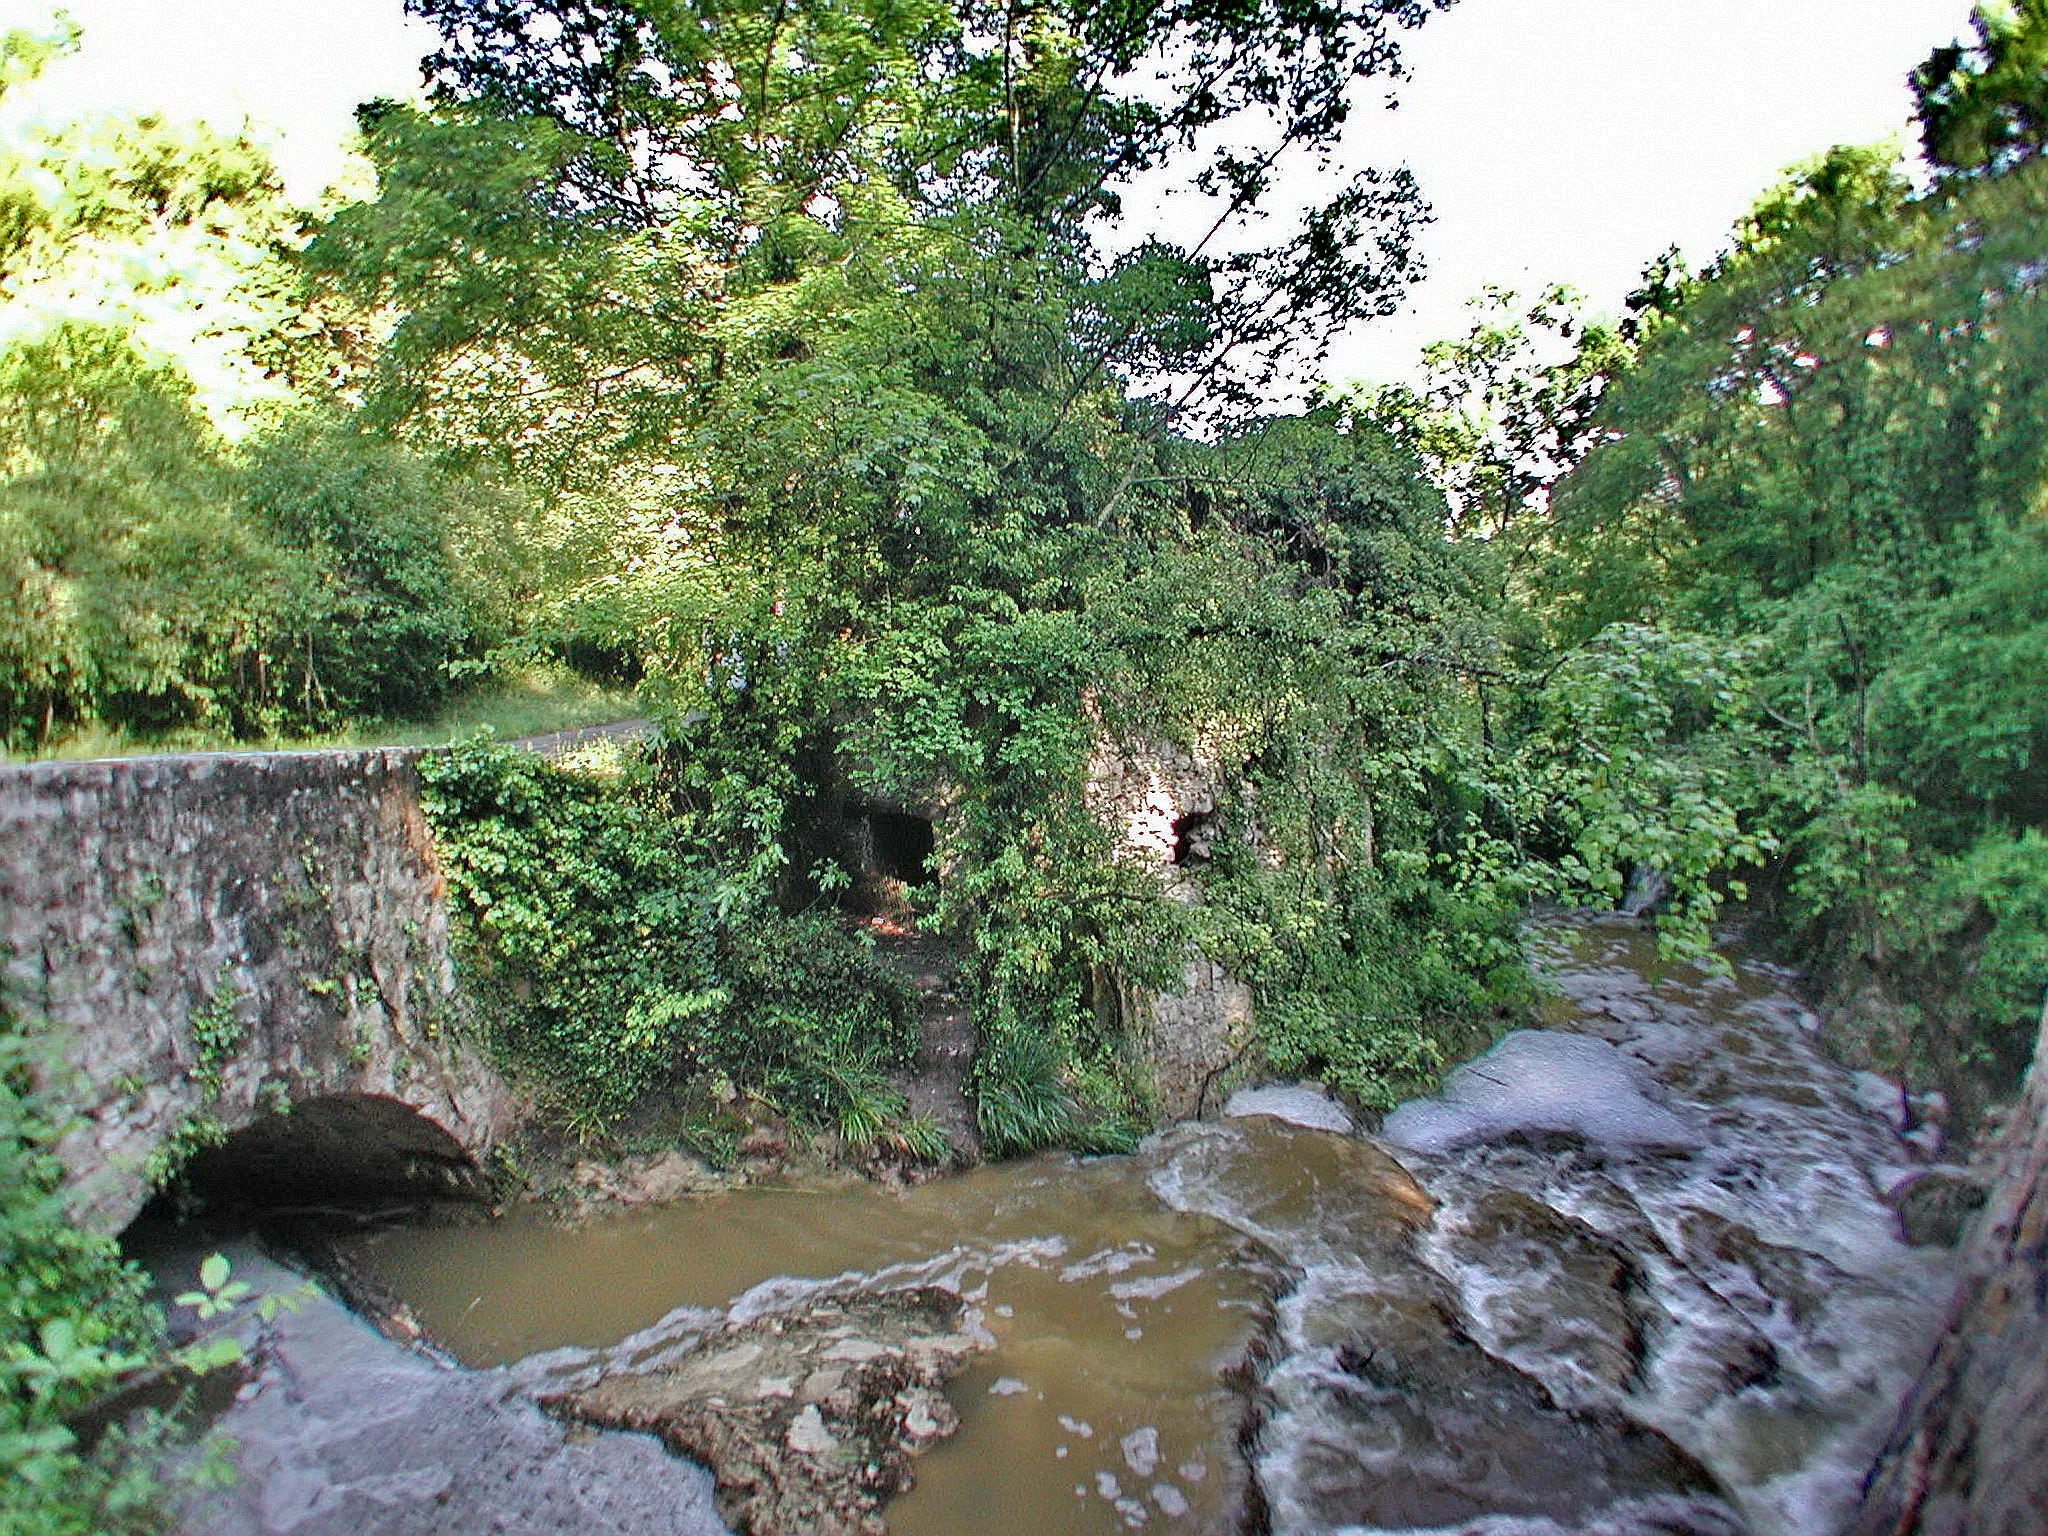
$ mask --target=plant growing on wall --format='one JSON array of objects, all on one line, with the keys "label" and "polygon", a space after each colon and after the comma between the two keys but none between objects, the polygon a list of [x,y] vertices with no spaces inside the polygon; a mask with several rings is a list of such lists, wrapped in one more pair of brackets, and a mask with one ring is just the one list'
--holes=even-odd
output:
[{"label": "plant growing on wall", "polygon": [[532,754],[479,742],[421,760],[425,802],[464,932],[464,960],[480,988],[492,1043],[503,1060],[541,1083],[563,1115],[601,1126],[651,1090],[697,1075],[723,1078],[814,1124],[828,1124],[915,1050],[915,1005],[905,986],[837,926],[821,918],[782,914],[762,877],[758,833],[732,805],[694,810],[686,776],[630,750],[596,772],[553,766]]}]

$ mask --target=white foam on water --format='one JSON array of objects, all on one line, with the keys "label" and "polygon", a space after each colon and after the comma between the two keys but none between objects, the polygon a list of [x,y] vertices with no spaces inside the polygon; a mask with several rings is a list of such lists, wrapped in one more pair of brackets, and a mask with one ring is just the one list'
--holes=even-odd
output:
[{"label": "white foam on water", "polygon": [[1387,1116],[1379,1138],[1395,1146],[1435,1154],[1521,1132],[1566,1133],[1609,1145],[1688,1149],[1704,1144],[1702,1129],[1646,1096],[1633,1061],[1607,1042],[1587,1036],[1543,1030],[1514,1031],[1483,1056],[1452,1073],[1436,1099],[1411,1101]]},{"label": "white foam on water", "polygon": [[1148,1424],[1121,1437],[1120,1448],[1124,1461],[1133,1473],[1141,1479],[1150,1477],[1160,1462],[1160,1443],[1158,1429]]},{"label": "white foam on water", "polygon": [[[1422,1247],[1433,1265],[1457,1286],[1475,1336],[1570,1398],[1602,1400],[1666,1434],[1714,1470],[1759,1536],[1805,1536],[1837,1527],[1941,1317],[1957,1271],[1952,1252],[1907,1248],[1880,1193],[1909,1160],[1888,1102],[1819,1055],[1811,1013],[1783,993],[1784,977],[1773,968],[1742,964],[1726,979],[1660,975],[1652,966],[1584,963],[1599,936],[1565,934],[1534,946],[1597,1039],[1565,1035],[1575,1046],[1509,1037],[1505,1072],[1492,1057],[1471,1064],[1502,1082],[1451,1081],[1441,1101],[1405,1106],[1387,1121],[1388,1139],[1429,1153],[1415,1167],[1450,1219],[1501,1182],[1598,1231],[1629,1256],[1644,1352],[1638,1376],[1618,1388],[1501,1341],[1496,1322],[1536,1295],[1556,1267],[1539,1256],[1493,1270],[1461,1263],[1434,1232]],[[1490,1144],[1523,1129],[1575,1131],[1588,1145],[1580,1156],[1545,1156]],[[1638,1138],[1646,1104],[1695,1133],[1677,1156],[1656,1138]],[[1622,1099],[1620,1134],[1603,1104],[1563,1105],[1573,1082]]]},{"label": "white foam on water", "polygon": [[1595,1516],[1563,1523],[1547,1517],[1492,1516],[1446,1525],[1396,1528],[1349,1525],[1330,1529],[1326,1536],[1748,1536],[1720,1511],[1704,1501],[1672,1498],[1624,1501]]},{"label": "white foam on water", "polygon": [[[1561,1407],[1620,1415],[1663,1434],[1710,1470],[1732,1499],[1626,1497],[1570,1518],[1484,1516],[1398,1536],[1677,1536],[1810,1536],[1837,1528],[1941,1317],[1957,1271],[1952,1252],[1907,1248],[1880,1193],[1916,1164],[1885,1101],[1819,1054],[1814,1021],[1774,968],[1742,964],[1725,976],[1655,960],[1640,935],[1564,924],[1535,936],[1531,951],[1570,1004],[1550,1015],[1560,1027],[1516,1032],[1450,1077],[1437,1097],[1400,1106],[1379,1133],[1437,1204],[1435,1219],[1408,1247],[1366,1254],[1323,1224],[1322,1193],[1289,1204],[1246,1172],[1250,1132],[1227,1126],[1186,1127],[1161,1143],[1149,1184],[1167,1205],[1222,1220],[1277,1250],[1301,1275],[1277,1308],[1275,1358],[1263,1384],[1274,1400],[1255,1467],[1278,1536],[1395,1536],[1395,1532],[1319,1521],[1316,1478],[1402,1454],[1367,1405],[1398,1392],[1336,1346],[1371,1349],[1375,1300],[1404,1294],[1409,1307],[1447,1306],[1451,1330],[1541,1385]],[[1514,1191],[1555,1214],[1503,1226],[1501,1191]],[[1415,1286],[1416,1263],[1444,1282],[1440,1300]]]},{"label": "white foam on water", "polygon": [[1179,1270],[1160,1276],[1114,1282],[1109,1288],[1109,1294],[1123,1304],[1133,1300],[1156,1300],[1202,1278],[1204,1271],[1197,1266],[1188,1266]]}]

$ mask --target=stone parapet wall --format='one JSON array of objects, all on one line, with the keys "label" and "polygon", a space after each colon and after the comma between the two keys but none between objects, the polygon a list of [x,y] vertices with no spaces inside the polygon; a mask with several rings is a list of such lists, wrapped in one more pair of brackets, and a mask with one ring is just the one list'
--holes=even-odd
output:
[{"label": "stone parapet wall", "polygon": [[1117,836],[1117,857],[1154,871],[1172,886],[1186,881],[1177,871],[1177,854],[1183,828],[1191,818],[1212,817],[1219,807],[1222,773],[1170,743],[1121,739],[1100,735],[1089,765],[1084,799],[1092,816]]},{"label": "stone parapet wall", "polygon": [[60,1143],[74,1214],[104,1231],[122,1227],[149,1197],[151,1181],[191,1146],[316,1097],[348,1093],[394,1099],[425,1116],[471,1153],[489,1146],[509,1128],[517,1102],[462,1034],[441,875],[422,813],[412,751],[371,749],[285,753],[226,753],[0,767],[0,998],[16,1025],[51,1042],[50,1085],[82,1118]]},{"label": "stone parapet wall", "polygon": [[2048,1010],[2025,1090],[1999,1141],[1992,1194],[1965,1243],[1965,1270],[1944,1335],[1913,1389],[1867,1482],[1865,1501],[1847,1536],[2012,1536],[2048,1530]]},{"label": "stone parapet wall", "polygon": [[1247,1060],[1253,1038],[1253,997],[1249,987],[1213,962],[1197,957],[1184,962],[1181,988],[1136,998],[1135,1012],[1160,1114],[1168,1120],[1198,1118],[1219,1112],[1241,1074],[1233,1072]]}]

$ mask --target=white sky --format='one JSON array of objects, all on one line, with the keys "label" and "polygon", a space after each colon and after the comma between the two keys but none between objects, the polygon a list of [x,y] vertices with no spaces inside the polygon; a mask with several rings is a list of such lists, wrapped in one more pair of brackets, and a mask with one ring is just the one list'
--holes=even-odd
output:
[{"label": "white sky", "polygon": [[[1838,142],[1866,142],[1902,129],[1909,111],[1905,72],[1965,26],[1970,0],[1463,0],[1408,39],[1412,78],[1397,112],[1360,111],[1347,150],[1360,163],[1410,163],[1438,214],[1424,241],[1431,273],[1407,314],[1363,328],[1331,356],[1332,377],[1389,379],[1407,373],[1420,344],[1463,330],[1462,303],[1489,282],[1526,290],[1566,281],[1612,311],[1650,258],[1675,241],[1697,259],[1710,254],[1735,219],[1783,167]],[[402,17],[401,0],[69,0],[68,10],[85,29],[84,55],[58,67],[33,103],[53,118],[90,106],[148,107],[235,124],[246,115],[282,139],[281,163],[294,196],[309,200],[338,172],[357,101],[412,93],[433,32]],[[41,23],[52,8],[35,0],[0,0],[0,26]]]},{"label": "white sky", "polygon": [[1785,167],[1838,143],[1866,143],[1905,131],[1911,108],[1907,71],[1966,28],[1970,0],[1463,0],[1412,37],[1408,60],[1413,77],[1396,112],[1355,124],[1360,162],[1412,164],[1437,215],[1424,243],[1431,274],[1415,295],[1415,313],[1376,323],[1332,354],[1329,370],[1337,377],[1396,377],[1424,343],[1463,331],[1462,304],[1490,282],[1527,292],[1566,282],[1615,312],[1648,261],[1675,242],[1697,261],[1716,250],[1734,222]]}]

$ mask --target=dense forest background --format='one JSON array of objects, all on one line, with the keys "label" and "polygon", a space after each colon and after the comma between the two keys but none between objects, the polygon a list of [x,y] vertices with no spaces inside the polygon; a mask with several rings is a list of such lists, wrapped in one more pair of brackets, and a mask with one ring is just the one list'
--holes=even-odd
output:
[{"label": "dense forest background", "polygon": [[[1405,176],[1366,171],[1259,250],[1183,249],[1120,227],[1119,182],[1164,165],[1213,195],[1220,228],[1262,208],[1285,157],[1329,150],[1359,79],[1390,75],[1427,6],[1172,5],[1116,10],[840,3],[772,8],[415,0],[444,35],[430,106],[363,109],[364,185],[295,210],[250,142],[148,119],[19,133],[0,169],[0,455],[0,725],[12,747],[283,738],[435,710],[540,665],[637,692],[669,732],[631,824],[652,840],[583,873],[641,886],[679,942],[658,976],[614,953],[527,1021],[534,1065],[616,1108],[734,1006],[737,953],[843,881],[803,838],[803,811],[834,786],[945,809],[935,925],[972,940],[989,1091],[1054,1122],[1142,1122],[1097,1019],[1104,976],[1164,980],[1192,942],[1256,985],[1269,1060],[1383,1102],[1433,1065],[1440,1022],[1500,1004],[1512,989],[1507,917],[1530,898],[1611,899],[1633,869],[1668,880],[1667,941],[1689,951],[1749,865],[1799,952],[1838,984],[1881,986],[1864,1052],[1956,1091],[2015,1068],[2047,963],[2043,739],[2042,7],[1990,11],[1915,74],[1923,153],[1838,146],[1766,191],[1706,271],[1656,262],[1619,323],[1586,318],[1568,294],[1488,295],[1418,388],[1354,390],[1275,416],[1338,327],[1397,303],[1424,208]],[[1103,734],[1177,743],[1220,768],[1237,794],[1194,906],[1133,886],[1077,792]],[[465,760],[444,787],[450,821],[540,845],[569,835],[534,809],[491,811],[495,767]],[[63,27],[6,40],[7,90],[77,42]],[[595,951],[635,948],[592,912]]]},{"label": "dense forest background", "polygon": [[[1669,887],[1659,925],[1674,953],[1702,955],[1722,902],[1748,896],[1787,950],[1844,999],[1842,1050],[1971,1107],[2006,1090],[2023,1061],[2048,971],[2048,160],[2048,0],[1989,9],[1915,73],[1921,148],[1832,147],[1765,192],[1704,271],[1658,260],[1618,321],[1586,316],[1569,294],[1488,294],[1418,387],[1315,391],[1314,362],[1336,329],[1397,304],[1426,210],[1404,174],[1361,173],[1315,209],[1273,212],[1268,245],[1171,245],[1124,226],[1117,186],[1166,166],[1215,198],[1219,230],[1267,205],[1278,165],[1332,148],[1358,81],[1393,77],[1421,0],[1169,0],[1119,5],[953,0],[411,0],[443,32],[428,105],[362,109],[363,184],[293,209],[261,152],[243,139],[148,119],[17,134],[0,156],[0,730],[11,750],[294,739],[435,710],[543,669],[617,691],[663,723],[653,747],[580,775],[473,742],[423,768],[501,1052],[569,1122],[594,1135],[677,1075],[751,1094],[860,1144],[939,1153],[886,1084],[915,1041],[904,996],[832,907],[847,876],[806,837],[807,816],[835,792],[933,809],[940,842],[918,920],[961,943],[980,1045],[971,1085],[988,1149],[1125,1146],[1152,1115],[1113,996],[1172,981],[1193,946],[1254,987],[1260,1059],[1382,1107],[1422,1083],[1523,999],[1512,921],[1533,900],[1612,903],[1633,874]],[[1175,744],[1227,784],[1191,902],[1118,858],[1081,791],[1104,738]],[[13,1184],[55,1190],[26,1050],[6,1059]],[[9,1336],[32,1340],[100,1258],[7,1276]],[[84,1356],[7,1397],[21,1436],[98,1369]],[[76,39],[62,27],[0,43],[0,89],[14,90]],[[12,1236],[62,1223],[52,1199],[9,1219]],[[81,1350],[128,1326],[111,1307]]]}]

